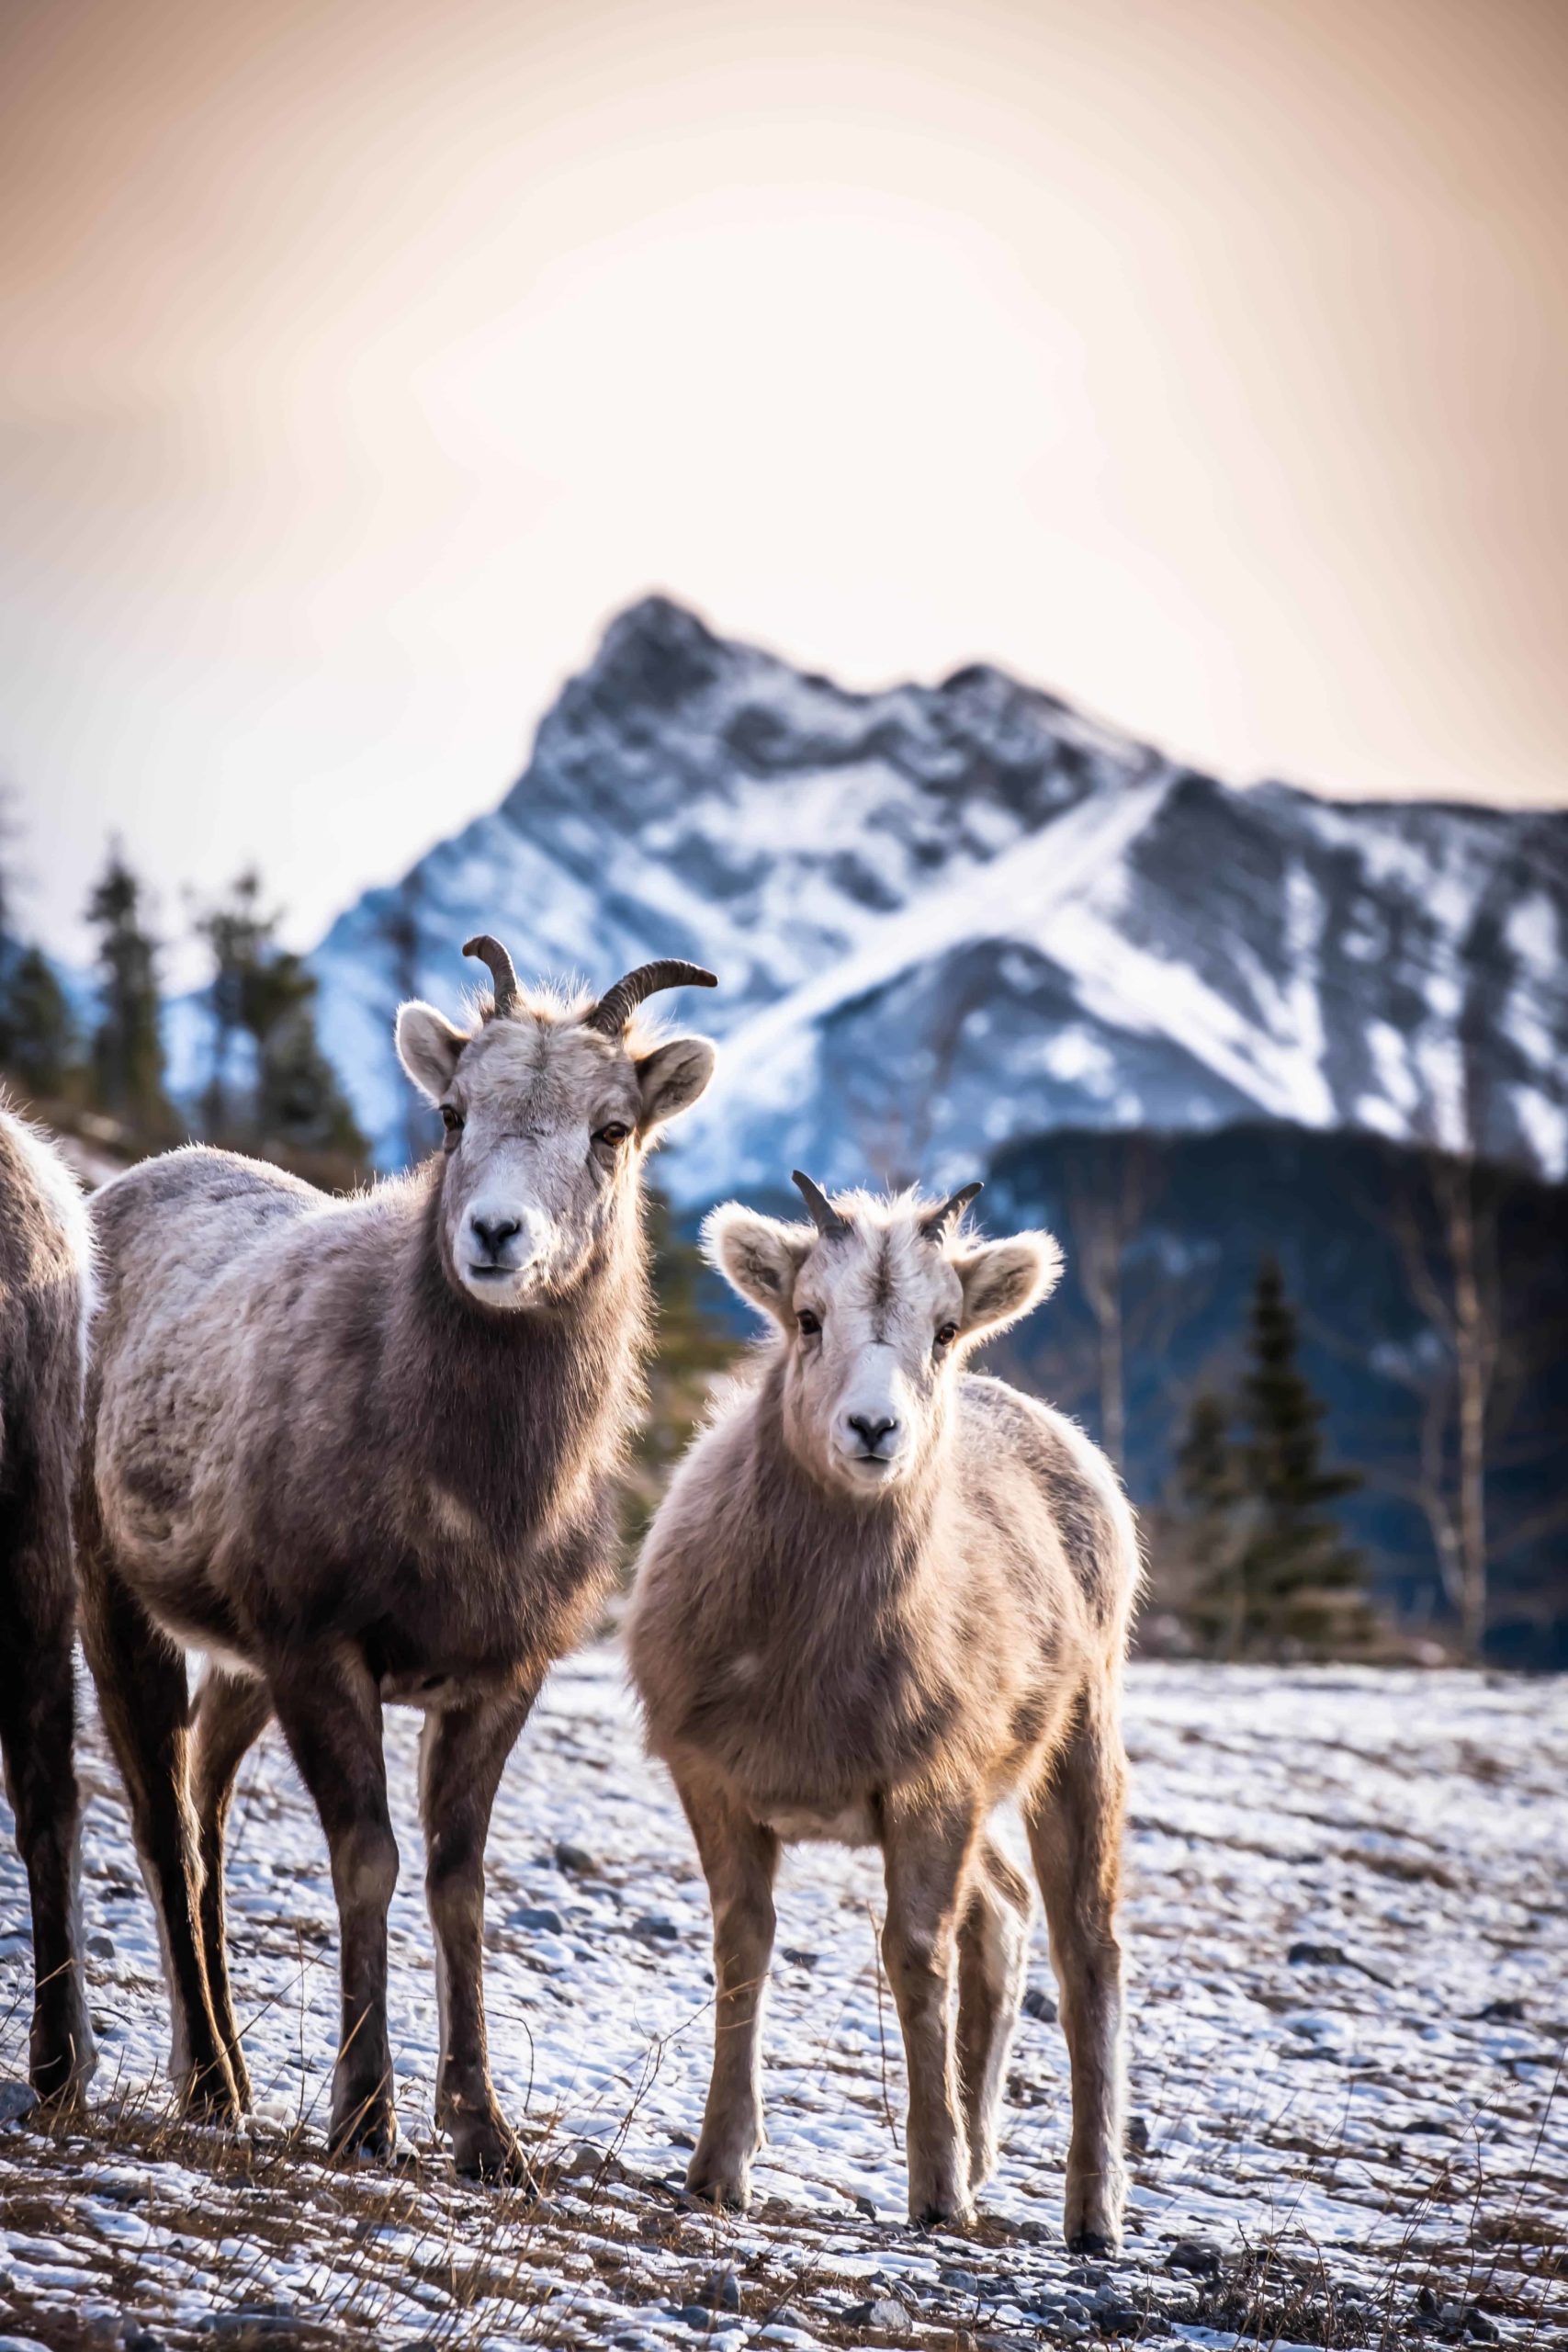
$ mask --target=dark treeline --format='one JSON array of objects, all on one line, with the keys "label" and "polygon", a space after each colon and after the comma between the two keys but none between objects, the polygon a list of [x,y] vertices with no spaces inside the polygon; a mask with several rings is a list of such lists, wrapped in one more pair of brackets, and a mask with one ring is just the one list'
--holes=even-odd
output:
[{"label": "dark treeline", "polygon": [[[1065,1132],[1008,1147],[992,1159],[978,1216],[988,1233],[1043,1224],[1061,1237],[1067,1264],[1061,1286],[1043,1308],[988,1352],[988,1367],[1068,1410],[1113,1456],[1139,1509],[1150,1573],[1140,1638],[1145,1647],[1229,1658],[1466,1658],[1533,1670],[1568,1667],[1568,1491],[1560,1468],[1568,1401],[1568,1190],[1479,1160],[1375,1139],[1260,1124],[1190,1136]],[[704,1275],[694,1295],[706,1318],[737,1340],[749,1323],[715,1277]],[[756,1204],[790,1217],[795,1199],[783,1190]]]},{"label": "dark treeline", "polygon": [[161,969],[167,943],[155,929],[146,891],[118,844],[111,846],[85,910],[97,944],[92,985],[84,1002],[73,1003],[41,949],[15,936],[5,875],[0,875],[0,1069],[14,1091],[59,1129],[75,1132],[117,1158],[130,1159],[193,1136],[269,1157],[329,1187],[355,1183],[367,1171],[369,1153],[316,1034],[314,978],[301,958],[277,942],[280,910],[267,907],[258,874],[243,874],[220,902],[194,910],[189,926],[210,958],[208,1078],[196,1101],[173,1102],[167,1086]]},{"label": "dark treeline", "polygon": [[1143,1515],[1151,1566],[1150,1634],[1221,1656],[1388,1654],[1428,1639],[1453,1655],[1535,1668],[1568,1665],[1568,1498],[1561,1471],[1561,1430],[1568,1421],[1568,1191],[1471,1158],[1361,1137],[1267,1125],[1186,1136],[1058,1135],[1000,1154],[987,1198],[993,1224],[1046,1222],[1062,1236],[1068,1265],[1059,1295],[1017,1335],[1008,1368],[1076,1414],[1118,1459]]}]

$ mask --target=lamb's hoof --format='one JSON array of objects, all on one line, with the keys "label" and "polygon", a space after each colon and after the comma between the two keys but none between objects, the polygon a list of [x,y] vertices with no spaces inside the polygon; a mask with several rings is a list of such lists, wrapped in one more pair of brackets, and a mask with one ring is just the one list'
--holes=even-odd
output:
[{"label": "lamb's hoof", "polygon": [[960,2204],[951,2205],[941,2202],[931,2202],[910,2211],[911,2226],[923,2233],[941,2232],[964,2234],[973,2228],[976,2217],[973,2207]]},{"label": "lamb's hoof", "polygon": [[406,2153],[400,2141],[394,2111],[378,2105],[367,2109],[362,2106],[333,2123],[329,2137],[329,2154],[337,2160],[390,2165],[400,2164]]},{"label": "lamb's hoof", "polygon": [[694,2156],[687,2170],[685,2185],[687,2194],[694,2199],[725,2211],[744,2214],[749,2209],[750,2197],[750,2183],[746,2177],[719,2166],[699,2162]]},{"label": "lamb's hoof", "polygon": [[13,2086],[17,2098],[26,2088],[28,2104],[25,2109],[12,2102],[15,2111],[4,2118],[10,2121],[22,2114],[36,2110],[40,2117],[54,2117],[71,2112],[85,2104],[86,2077],[72,2073],[67,2065],[52,2063],[32,2068],[28,2084]]},{"label": "lamb's hoof", "polygon": [[453,2129],[453,2161],[459,2177],[487,2183],[536,2188],[537,2185],[523,2144],[499,2116],[467,2120]]},{"label": "lamb's hoof", "polygon": [[192,2075],[185,2086],[179,2101],[183,2119],[189,2122],[226,2129],[238,2129],[243,2121],[243,2109],[226,2062],[218,2061]]}]

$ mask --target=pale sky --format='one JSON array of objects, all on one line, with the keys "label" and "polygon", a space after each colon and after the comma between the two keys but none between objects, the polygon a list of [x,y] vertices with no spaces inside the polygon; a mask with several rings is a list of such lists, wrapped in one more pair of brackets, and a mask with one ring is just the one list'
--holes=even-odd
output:
[{"label": "pale sky", "polygon": [[345,900],[502,795],[541,712],[616,607],[656,586],[696,605],[716,627],[864,686],[988,658],[1236,781],[1271,773],[1340,793],[1568,799],[1562,646],[1568,567],[1568,11],[1554,0],[922,0],[708,6],[506,0],[0,0],[0,765],[20,801],[28,919],[54,946],[82,953],[79,912],[111,826],[158,887],[166,924],[256,856],[306,944]]}]

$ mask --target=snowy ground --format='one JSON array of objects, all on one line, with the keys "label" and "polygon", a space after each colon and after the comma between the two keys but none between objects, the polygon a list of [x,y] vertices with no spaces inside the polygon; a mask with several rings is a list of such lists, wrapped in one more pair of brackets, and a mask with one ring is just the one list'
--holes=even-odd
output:
[{"label": "snowy ground", "polygon": [[[1124,2259],[1073,2262],[1059,2245],[1066,2071],[1042,1929],[1012,2073],[1001,2169],[975,2238],[915,2238],[903,2223],[901,2054],[874,1942],[881,1901],[874,1856],[807,1849],[788,1862],[768,2033],[771,2144],[747,2222],[684,2210],[677,2186],[705,2086],[711,1999],[705,1895],[669,1786],[643,1759],[614,1650],[597,1649],[558,1668],[507,1775],[491,1842],[489,1984],[496,2077],[550,2169],[544,2201],[459,2186],[430,2133],[436,2011],[412,1808],[414,1717],[389,1718],[403,1872],[392,1920],[392,2006],[402,2123],[420,2160],[403,2170],[327,2167],[321,2140],[334,2019],[335,1924],[318,1827],[274,1734],[246,1768],[231,1860],[237,1993],[262,2111],[247,2139],[172,2127],[158,2088],[166,2028],[152,1922],[96,1727],[89,1741],[86,1915],[102,2060],[87,2129],[0,2128],[0,2333],[52,2346],[167,2344],[805,2344],[948,2346],[1112,2336],[1191,2343],[1562,2342],[1568,2324],[1568,1687],[1440,1676],[1143,1667],[1132,1674],[1127,1717],[1135,1773],[1128,1899],[1134,2191]],[[22,2074],[28,1962],[20,1872],[0,1843],[0,2077]]]}]

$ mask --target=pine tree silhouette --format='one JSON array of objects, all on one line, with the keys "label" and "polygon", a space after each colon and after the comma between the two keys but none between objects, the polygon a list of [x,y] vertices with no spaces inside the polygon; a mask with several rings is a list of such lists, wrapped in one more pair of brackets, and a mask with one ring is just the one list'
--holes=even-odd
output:
[{"label": "pine tree silhouette", "polygon": [[118,842],[111,844],[107,863],[88,903],[87,919],[100,933],[101,1014],[92,1043],[92,1075],[99,1102],[148,1139],[165,1140],[175,1125],[164,1092],[155,944],[144,925],[141,886]]},{"label": "pine tree silhouette", "polygon": [[1219,1392],[1203,1388],[1194,1396],[1175,1459],[1180,1540],[1194,1579],[1189,1619],[1206,1647],[1230,1657],[1241,1648],[1246,1610],[1238,1512],[1242,1498],[1241,1474],[1231,1430],[1232,1406]]},{"label": "pine tree silhouette", "polygon": [[[200,918],[196,928],[212,951],[216,969],[211,986],[214,1029],[213,1068],[202,1104],[206,1132],[214,1139],[289,1156],[325,1156],[345,1166],[315,1171],[324,1180],[334,1174],[351,1182],[369,1156],[334,1071],[321,1046],[315,1023],[316,979],[301,957],[276,944],[279,912],[263,909],[261,876],[253,868],[239,876],[227,899]],[[248,1086],[235,1083],[232,1047],[243,1035],[252,1040],[254,1069]]]},{"label": "pine tree silhouette", "polygon": [[45,955],[34,944],[18,951],[5,974],[0,991],[0,1061],[30,1096],[57,1096],[64,1087],[75,1049],[75,1029],[69,1003]]},{"label": "pine tree silhouette", "polygon": [[1325,1465],[1322,1426],[1325,1409],[1299,1367],[1299,1326],[1276,1259],[1266,1255],[1259,1265],[1249,1317],[1249,1362],[1238,1400],[1245,1435],[1237,1454],[1243,1528],[1238,1561],[1238,1648],[1258,1653],[1297,1645],[1319,1652],[1338,1650],[1366,1637],[1371,1629],[1360,1555],[1346,1543],[1337,1519],[1326,1507],[1360,1484],[1358,1475]]}]

